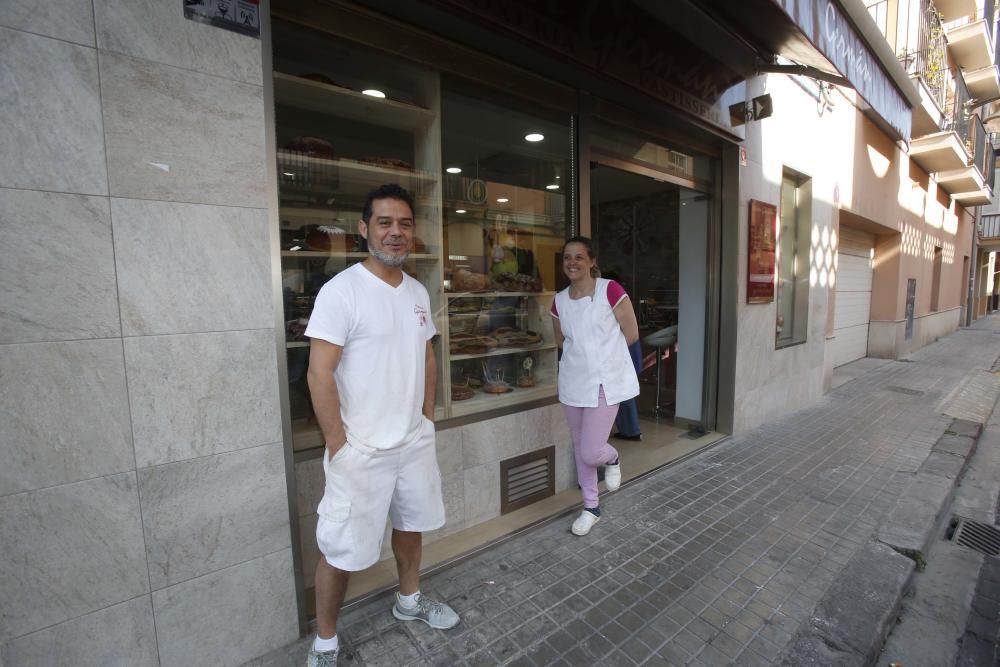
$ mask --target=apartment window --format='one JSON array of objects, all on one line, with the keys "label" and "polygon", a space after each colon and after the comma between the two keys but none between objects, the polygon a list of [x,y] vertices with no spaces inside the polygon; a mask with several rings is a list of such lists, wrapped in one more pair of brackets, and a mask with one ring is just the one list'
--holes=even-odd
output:
[{"label": "apartment window", "polygon": [[805,342],[808,319],[809,281],[809,253],[811,234],[811,179],[786,169],[782,181],[779,217],[776,300],[776,347],[780,348]]}]

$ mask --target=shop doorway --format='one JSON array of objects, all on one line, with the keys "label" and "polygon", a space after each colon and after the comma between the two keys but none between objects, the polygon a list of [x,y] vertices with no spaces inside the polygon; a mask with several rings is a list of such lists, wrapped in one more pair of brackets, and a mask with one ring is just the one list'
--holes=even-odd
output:
[{"label": "shop doorway", "polygon": [[[603,276],[619,280],[631,298],[640,328],[639,374],[641,392],[636,402],[640,429],[648,432],[650,423],[699,428],[704,423],[703,404],[706,304],[708,277],[707,255],[709,208],[705,194],[661,177],[631,171],[620,163],[614,166],[595,161],[590,164],[591,226]],[[618,426],[630,429],[626,420]]]}]

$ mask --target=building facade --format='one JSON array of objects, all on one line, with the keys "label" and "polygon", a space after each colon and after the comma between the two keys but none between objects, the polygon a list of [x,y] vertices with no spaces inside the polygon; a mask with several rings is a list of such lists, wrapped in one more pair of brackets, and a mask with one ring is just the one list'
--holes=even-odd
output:
[{"label": "building facade", "polygon": [[[900,358],[955,328],[986,307],[968,281],[988,254],[975,246],[975,207],[992,200],[993,155],[984,104],[999,97],[992,4],[778,0],[679,2],[668,13],[656,2],[261,2],[256,35],[186,18],[181,3],[104,1],[66,6],[14,1],[0,18],[0,73],[6,122],[0,130],[0,407],[0,532],[2,536],[0,662],[17,666],[86,659],[96,664],[237,665],[287,643],[308,629],[323,445],[304,380],[309,342],[302,336],[317,290],[332,275],[367,255],[355,227],[365,192],[384,181],[399,182],[416,194],[418,243],[406,269],[428,288],[438,337],[438,452],[446,495],[447,525],[427,538],[427,565],[435,566],[578,502],[569,437],[555,396],[557,355],[546,311],[562,282],[560,253],[565,239],[580,232],[596,239],[601,267],[624,285],[636,307],[644,341],[641,400],[645,441],[625,453],[636,475],[811,404],[829,390],[834,367],[865,356]],[[360,600],[392,584],[392,566],[385,561],[354,583],[349,597]]]}]

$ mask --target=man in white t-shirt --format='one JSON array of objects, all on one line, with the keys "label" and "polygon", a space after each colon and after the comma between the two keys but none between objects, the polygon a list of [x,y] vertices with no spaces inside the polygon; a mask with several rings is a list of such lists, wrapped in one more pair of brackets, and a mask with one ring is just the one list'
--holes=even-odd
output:
[{"label": "man in white t-shirt", "polygon": [[424,532],[443,526],[445,519],[433,424],[436,382],[436,364],[431,342],[435,332],[427,289],[401,269],[413,245],[414,225],[413,202],[409,192],[397,185],[383,185],[369,194],[358,229],[368,242],[370,257],[333,277],[320,291],[305,334],[311,339],[308,379],[314,410],[327,444],[323,459],[327,485],[318,509],[317,542],[322,554],[315,575],[317,637],[306,661],[309,667],[336,666],[338,647],[336,624],[351,572],[367,568],[379,560],[386,517],[392,521],[392,545],[401,584],[391,613],[399,620],[420,620],[437,629],[454,627],[460,619],[450,607],[420,594],[418,576]]}]

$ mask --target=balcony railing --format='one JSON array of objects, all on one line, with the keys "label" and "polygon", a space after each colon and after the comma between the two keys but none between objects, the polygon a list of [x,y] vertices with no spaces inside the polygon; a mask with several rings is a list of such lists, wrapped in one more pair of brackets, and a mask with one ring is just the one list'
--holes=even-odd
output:
[{"label": "balcony railing", "polygon": [[985,214],[980,216],[978,225],[979,229],[979,235],[980,239],[1000,239],[1000,214]]},{"label": "balcony railing", "polygon": [[969,141],[971,150],[969,151],[972,156],[973,165],[977,167],[982,175],[986,184],[992,186],[992,168],[994,164],[994,151],[991,139],[991,134],[985,127],[981,119],[977,116],[971,116]]},{"label": "balcony railing", "polygon": [[896,7],[898,28],[887,24],[889,0],[882,0],[867,8],[889,43],[896,42],[894,46],[897,57],[909,75],[920,77],[934,100],[943,110],[946,103],[949,76],[945,32],[938,12],[931,0],[921,0],[918,5],[899,3]]}]

